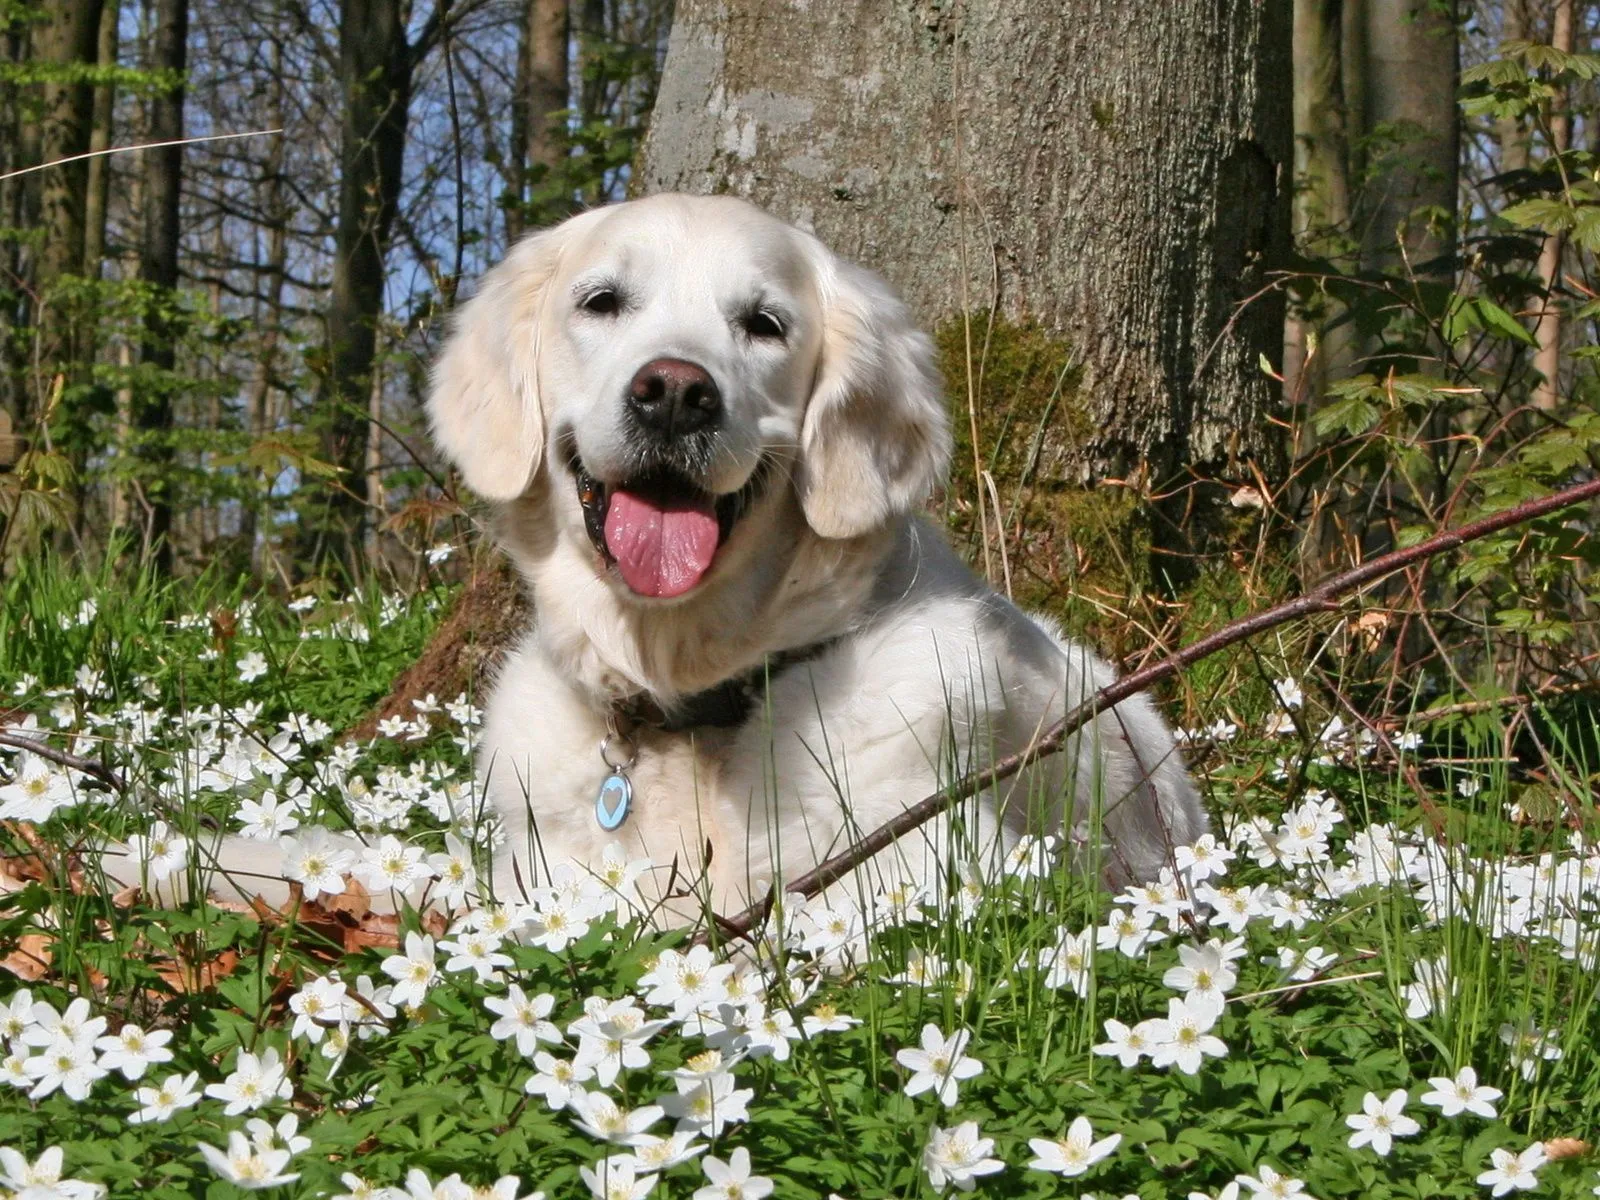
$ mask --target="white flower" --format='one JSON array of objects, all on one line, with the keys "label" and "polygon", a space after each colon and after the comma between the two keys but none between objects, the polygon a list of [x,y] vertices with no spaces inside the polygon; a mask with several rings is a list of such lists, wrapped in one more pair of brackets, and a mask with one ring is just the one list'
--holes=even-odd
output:
[{"label": "white flower", "polygon": [[404,954],[395,954],[383,959],[382,966],[383,972],[395,980],[390,998],[395,1005],[414,1008],[422,1006],[427,992],[438,979],[434,942],[431,936],[407,932]]},{"label": "white flower", "polygon": [[107,1023],[105,1017],[91,1017],[88,998],[77,997],[59,1014],[51,1005],[42,1001],[34,1003],[32,1012],[33,1023],[22,1035],[21,1039],[25,1044],[37,1047],[50,1046],[62,1041],[93,1051],[93,1043],[104,1031]]},{"label": "white flower", "polygon": [[346,986],[342,981],[327,977],[320,977],[308,981],[302,988],[289,998],[288,1008],[297,1016],[290,1031],[292,1037],[302,1036],[314,1044],[320,1043],[331,1028],[345,1021],[348,1003]]},{"label": "white flower", "polygon": [[654,1174],[636,1175],[638,1162],[633,1155],[621,1154],[608,1157],[596,1166],[595,1171],[583,1166],[579,1168],[580,1176],[596,1200],[642,1200],[654,1187],[659,1177]]},{"label": "white flower", "polygon": [[184,1075],[170,1074],[165,1081],[157,1087],[146,1086],[136,1089],[135,1098],[141,1108],[127,1118],[132,1125],[168,1120],[177,1110],[192,1107],[201,1097],[196,1088],[198,1077],[196,1071]]},{"label": "white flower", "polygon": [[147,836],[136,835],[128,837],[128,846],[132,856],[142,864],[152,882],[160,883],[185,866],[188,860],[189,840],[173,832],[165,821],[158,820],[151,827]]},{"label": "white flower", "polygon": [[94,1045],[102,1052],[98,1066],[108,1071],[117,1070],[128,1080],[140,1079],[149,1065],[171,1061],[173,1054],[165,1046],[174,1036],[170,1030],[162,1030],[147,1033],[137,1025],[127,1024],[115,1035],[99,1037]]},{"label": "white flower", "polygon": [[835,1005],[829,1002],[818,1002],[802,1020],[802,1028],[806,1037],[814,1037],[825,1032],[841,1032],[861,1024],[861,1020],[847,1014],[841,1013]]},{"label": "white flower", "polygon": [[1031,1169],[1049,1172],[1068,1177],[1082,1175],[1093,1165],[1111,1154],[1123,1138],[1121,1134],[1114,1134],[1095,1142],[1091,1125],[1087,1118],[1079,1116],[1071,1123],[1067,1135],[1060,1139],[1032,1138],[1028,1143],[1036,1156],[1028,1165]]},{"label": "white flower", "polygon": [[1229,955],[1235,948],[1233,944],[1223,945],[1209,941],[1199,946],[1183,945],[1178,946],[1180,965],[1167,970],[1163,977],[1163,985],[1184,992],[1186,1000],[1193,1006],[1204,1005],[1220,1013],[1226,1002],[1225,993],[1237,983],[1237,974],[1231,965]]},{"label": "white flower", "polygon": [[555,1044],[561,1041],[560,1030],[547,1019],[554,1006],[554,996],[547,993],[528,998],[518,984],[512,984],[505,998],[491,996],[484,1000],[485,1008],[501,1017],[490,1027],[490,1034],[496,1041],[515,1037],[518,1053],[526,1057],[533,1055],[541,1041]]},{"label": "white flower", "polygon": [[252,1141],[260,1151],[287,1150],[291,1156],[302,1152],[310,1147],[311,1139],[298,1135],[298,1115],[291,1113],[282,1117],[275,1127],[259,1117],[246,1121],[246,1130],[250,1133]]},{"label": "white flower", "polygon": [[30,989],[22,988],[15,993],[9,1002],[0,1000],[0,1041],[8,1043],[21,1038],[35,1024],[34,1005]]},{"label": "white flower", "polygon": [[715,963],[709,947],[696,946],[683,955],[672,949],[663,950],[658,956],[654,967],[640,979],[639,986],[648,990],[645,996],[646,1004],[673,1008],[675,1017],[681,1019],[700,1009],[713,1009],[727,997],[724,981],[733,973],[732,965]]},{"label": "white flower", "polygon": [[285,837],[279,840],[283,854],[283,877],[300,883],[306,900],[313,901],[321,894],[338,895],[345,891],[344,875],[350,870],[355,856],[347,846],[323,826],[310,826],[301,837]]},{"label": "white flower", "polygon": [[422,1169],[414,1168],[407,1172],[405,1192],[401,1194],[401,1200],[471,1200],[472,1191],[462,1180],[458,1173],[442,1178],[435,1184]]},{"label": "white flower", "polygon": [[1535,1172],[1546,1163],[1547,1158],[1543,1143],[1534,1142],[1518,1154],[1498,1148],[1491,1151],[1491,1168],[1477,1176],[1476,1182],[1492,1189],[1492,1196],[1499,1197],[1516,1190],[1532,1190],[1538,1183]]},{"label": "white flower", "polygon": [[1284,709],[1298,709],[1303,705],[1304,697],[1302,688],[1298,681],[1291,679],[1281,679],[1274,682],[1273,687],[1278,700]]},{"label": "white flower", "polygon": [[1262,1164],[1258,1167],[1257,1176],[1239,1175],[1236,1181],[1255,1195],[1265,1197],[1269,1200],[1285,1200],[1289,1197],[1300,1196],[1304,1200],[1313,1200],[1309,1193],[1304,1192],[1305,1184],[1302,1180],[1279,1173],[1269,1165]]},{"label": "white flower", "polygon": [[702,1161],[702,1167],[709,1184],[693,1193],[693,1200],[760,1200],[772,1193],[774,1185],[772,1179],[758,1175],[752,1177],[749,1152],[745,1147],[737,1147],[726,1162],[710,1155]]},{"label": "white flower", "polygon": [[[1117,1057],[1124,1068],[1131,1068],[1153,1051],[1151,1021],[1143,1021],[1132,1027],[1114,1019],[1105,1019],[1104,1024],[1108,1040],[1093,1047],[1093,1053],[1104,1056]],[[1163,1028],[1155,1031],[1165,1033]]]},{"label": "white flower", "polygon": [[1203,1056],[1222,1057],[1227,1055],[1227,1045],[1209,1032],[1220,1013],[1204,1002],[1193,1004],[1187,1000],[1171,999],[1166,1019],[1152,1019],[1149,1023],[1149,1035],[1153,1044],[1151,1055],[1152,1066],[1161,1067],[1175,1065],[1186,1074],[1198,1074]]},{"label": "white flower", "polygon": [[661,1171],[688,1161],[705,1152],[709,1147],[695,1141],[695,1134],[691,1132],[676,1132],[664,1138],[644,1133],[631,1149],[639,1167],[649,1171]]},{"label": "white flower", "polygon": [[448,560],[455,551],[455,547],[448,543],[441,542],[434,545],[426,551],[426,557],[429,565],[437,566]]},{"label": "white flower", "polygon": [[391,834],[384,834],[377,844],[364,846],[350,871],[372,892],[379,893],[392,890],[404,893],[431,875],[424,862],[424,848],[417,846],[408,846]]},{"label": "white flower", "polygon": [[1541,1031],[1527,1018],[1518,1027],[1506,1022],[1499,1029],[1500,1040],[1510,1048],[1510,1060],[1519,1070],[1525,1080],[1532,1081],[1537,1075],[1540,1061],[1558,1061],[1564,1056],[1558,1043],[1556,1031]]},{"label": "white flower", "polygon": [[22,1070],[36,1082],[29,1095],[31,1099],[39,1099],[58,1089],[76,1102],[85,1099],[94,1083],[109,1073],[98,1064],[94,1044],[57,1037],[46,1045],[40,1052],[24,1061]]},{"label": "white flower", "polygon": [[[1473,798],[1481,791],[1482,784],[1480,779],[1472,776],[1465,776],[1457,781],[1456,788],[1459,795],[1464,798]],[[1497,1190],[1496,1195],[1503,1194]],[[1509,1186],[1506,1190],[1510,1190]]]},{"label": "white flower", "polygon": [[268,663],[264,655],[259,652],[251,652],[241,657],[237,664],[238,677],[242,682],[249,683],[261,678],[267,674],[269,669]]},{"label": "white flower", "polygon": [[748,1104],[754,1095],[753,1089],[735,1089],[735,1076],[725,1072],[711,1077],[685,1091],[661,1098],[661,1104],[666,1114],[677,1119],[677,1132],[697,1132],[714,1139],[720,1137],[727,1124],[749,1120]]},{"label": "white flower", "polygon": [[1218,844],[1214,835],[1208,832],[1191,845],[1176,847],[1174,853],[1176,866],[1180,874],[1186,874],[1191,881],[1197,883],[1211,877],[1226,874],[1228,863],[1236,857],[1235,852]]},{"label": "white flower", "polygon": [[1336,961],[1336,955],[1317,946],[1298,948],[1284,946],[1278,949],[1276,960],[1278,968],[1285,978],[1297,982],[1309,981]]},{"label": "white flower", "polygon": [[583,1094],[582,1083],[594,1078],[595,1073],[591,1066],[558,1059],[542,1050],[532,1055],[536,1073],[525,1082],[524,1089],[530,1095],[543,1095],[550,1110],[557,1111],[569,1105],[575,1097]]},{"label": "white flower", "polygon": [[61,1178],[64,1154],[60,1145],[45,1149],[31,1165],[16,1149],[0,1146],[0,1184],[13,1200],[86,1200],[104,1195],[106,1190],[103,1186],[85,1181]]},{"label": "white flower", "polygon": [[1155,913],[1147,908],[1135,911],[1118,906],[1110,909],[1106,924],[1095,929],[1095,945],[1100,950],[1115,949],[1127,957],[1138,957],[1151,941],[1160,939],[1163,935],[1154,928]]},{"label": "white flower", "polygon": [[654,1105],[631,1110],[621,1108],[611,1097],[601,1092],[578,1092],[568,1104],[578,1116],[577,1127],[596,1139],[628,1146],[636,1145],[647,1129],[664,1115],[664,1108]]},{"label": "white flower", "polygon": [[258,1109],[275,1099],[288,1100],[292,1095],[292,1086],[287,1078],[277,1050],[269,1047],[259,1056],[240,1050],[234,1071],[221,1083],[207,1085],[204,1095],[227,1102],[223,1115],[232,1116]]},{"label": "white flower", "polygon": [[428,865],[439,881],[437,896],[449,907],[460,907],[465,904],[467,895],[476,885],[476,875],[470,848],[453,833],[447,833],[445,837],[446,851],[429,856]]},{"label": "white flower", "polygon": [[921,1049],[903,1048],[896,1054],[896,1062],[915,1072],[905,1085],[906,1094],[913,1097],[931,1089],[944,1106],[951,1107],[958,1101],[959,1081],[976,1076],[984,1070],[982,1063],[963,1054],[971,1036],[970,1031],[957,1029],[947,1040],[937,1025],[930,1023],[924,1026],[921,1035]]},{"label": "white flower", "polygon": [[1420,1019],[1436,1011],[1443,1011],[1456,991],[1456,985],[1444,958],[1418,960],[1412,965],[1416,980],[1402,989],[1403,998],[1407,1001],[1406,1017]]},{"label": "white flower", "polygon": [[602,1087],[611,1087],[621,1069],[639,1069],[650,1065],[650,1056],[643,1044],[668,1024],[663,1021],[646,1022],[642,1011],[625,998],[608,1002],[601,998],[593,997],[585,1003],[585,1016],[570,1023],[567,1032],[580,1038],[575,1062],[595,1068],[596,1078]]},{"label": "white flower", "polygon": [[445,964],[446,971],[453,972],[473,970],[479,983],[489,983],[497,978],[501,968],[514,965],[511,956],[500,952],[501,938],[481,930],[467,930],[452,940],[440,941],[439,948],[452,954]]},{"label": "white flower", "polygon": [[1454,1079],[1446,1077],[1432,1077],[1428,1080],[1434,1090],[1421,1096],[1421,1103],[1440,1108],[1442,1115],[1448,1118],[1467,1112],[1492,1120],[1496,1115],[1494,1102],[1504,1095],[1499,1089],[1478,1084],[1476,1071],[1472,1066],[1462,1067]]},{"label": "white flower", "polygon": [[259,801],[247,799],[241,802],[235,815],[241,825],[240,832],[242,836],[253,840],[272,841],[280,838],[299,826],[298,806],[290,801],[280,801],[274,791],[266,790]]},{"label": "white flower", "polygon": [[1363,1098],[1363,1113],[1346,1115],[1345,1124],[1355,1131],[1347,1141],[1352,1150],[1368,1144],[1378,1156],[1387,1156],[1391,1151],[1393,1138],[1413,1136],[1421,1130],[1420,1123],[1402,1113],[1409,1097],[1404,1089],[1396,1089],[1383,1101],[1375,1093],[1368,1091]]},{"label": "white flower", "polygon": [[950,1129],[933,1126],[923,1152],[922,1165],[933,1188],[940,1193],[951,1183],[960,1191],[973,1191],[978,1176],[995,1173],[1004,1169],[1004,1162],[988,1156],[993,1148],[993,1139],[980,1137],[977,1122],[968,1121]]},{"label": "white flower", "polygon": [[1042,984],[1052,990],[1066,985],[1076,996],[1085,994],[1091,974],[1091,960],[1094,939],[1092,930],[1077,936],[1063,929],[1055,946],[1039,951],[1037,966],[1046,972]]},{"label": "white flower", "polygon": [[280,1174],[292,1155],[286,1150],[262,1150],[251,1142],[238,1130],[229,1134],[227,1151],[202,1143],[197,1147],[217,1175],[247,1190],[256,1190],[285,1185],[299,1178],[298,1173],[286,1175]]},{"label": "white flower", "polygon": [[23,752],[12,767],[13,777],[11,782],[0,786],[0,819],[10,819],[36,823],[43,823],[58,809],[72,806],[76,801],[71,780],[47,761],[35,755]]}]

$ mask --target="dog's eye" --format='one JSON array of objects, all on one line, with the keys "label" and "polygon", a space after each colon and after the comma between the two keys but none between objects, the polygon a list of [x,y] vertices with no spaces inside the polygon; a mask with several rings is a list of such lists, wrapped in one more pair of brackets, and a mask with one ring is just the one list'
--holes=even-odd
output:
[{"label": "dog's eye", "polygon": [[598,315],[615,315],[620,309],[622,303],[619,295],[614,289],[601,289],[583,299],[580,306],[586,311]]},{"label": "dog's eye", "polygon": [[782,339],[785,335],[785,329],[780,319],[772,313],[765,310],[756,310],[744,316],[743,327],[749,336],[760,339]]}]

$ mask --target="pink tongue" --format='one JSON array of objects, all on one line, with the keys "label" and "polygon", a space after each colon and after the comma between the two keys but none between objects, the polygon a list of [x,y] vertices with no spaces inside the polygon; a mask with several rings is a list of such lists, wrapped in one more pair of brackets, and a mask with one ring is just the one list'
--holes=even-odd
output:
[{"label": "pink tongue", "polygon": [[604,526],[606,545],[627,585],[638,594],[651,597],[675,597],[692,589],[710,568],[719,543],[718,521],[711,502],[673,502],[663,505],[619,488],[611,493]]}]

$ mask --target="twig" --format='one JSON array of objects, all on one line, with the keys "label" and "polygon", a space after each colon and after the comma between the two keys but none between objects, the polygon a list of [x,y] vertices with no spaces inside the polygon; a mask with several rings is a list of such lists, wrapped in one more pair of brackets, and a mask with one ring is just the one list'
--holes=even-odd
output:
[{"label": "twig", "polygon": [[1417,710],[1402,717],[1391,717],[1378,720],[1376,724],[1384,728],[1397,728],[1428,723],[1450,717],[1488,712],[1507,707],[1521,708],[1563,697],[1600,689],[1600,679],[1571,682],[1529,692],[1451,704],[1432,708]]},{"label": "twig", "polygon": [[127,783],[117,774],[98,762],[57,749],[34,739],[0,732],[0,744],[27,751],[47,760],[93,777],[119,793],[126,793]]},{"label": "twig", "polygon": [[[1438,534],[1410,547],[1393,551],[1323,581],[1302,596],[1231,623],[1166,658],[1118,680],[1072,710],[1025,748],[924,798],[841,853],[830,858],[783,889],[786,894],[815,895],[899,839],[965,799],[1012,776],[1042,758],[1059,751],[1067,737],[1106,710],[1211,655],[1269,629],[1310,614],[1339,610],[1335,598],[1410,566],[1502,530],[1600,497],[1600,479],[1594,479]],[[770,915],[778,893],[776,884],[765,897],[734,918],[717,917],[715,925],[727,936],[745,938]],[[704,931],[697,940],[708,939]]]},{"label": "twig", "polygon": [[19,169],[0,175],[0,182],[46,169],[100,156],[180,145],[188,145],[277,134],[284,132],[281,128],[274,128],[235,133],[209,135],[115,147],[81,153]]}]

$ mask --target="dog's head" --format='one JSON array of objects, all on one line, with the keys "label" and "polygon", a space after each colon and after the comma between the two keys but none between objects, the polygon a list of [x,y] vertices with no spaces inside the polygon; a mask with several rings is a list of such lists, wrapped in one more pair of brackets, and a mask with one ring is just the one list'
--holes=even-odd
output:
[{"label": "dog's head", "polygon": [[791,487],[812,530],[823,538],[852,538],[871,532],[920,503],[942,474],[949,455],[949,431],[930,340],[914,328],[904,305],[878,276],[838,259],[815,239],[736,199],[673,195],[594,210],[520,241],[462,308],[436,368],[428,408],[435,439],[476,492],[493,501],[513,501],[548,471],[553,495],[571,498],[562,526],[571,536],[587,538],[623,595],[659,600],[688,594],[717,569],[747,515]]}]

